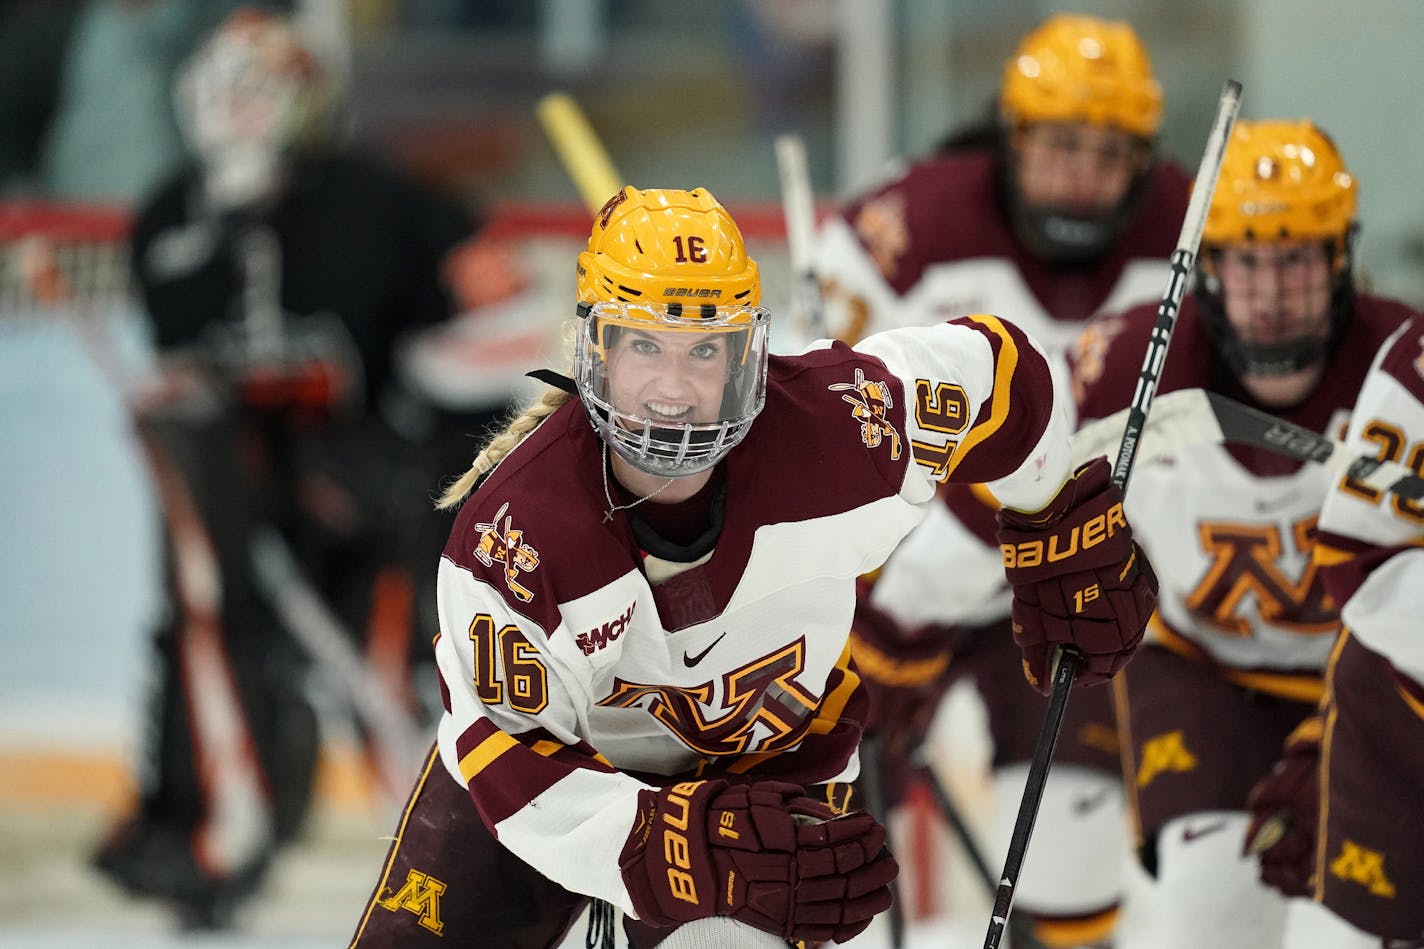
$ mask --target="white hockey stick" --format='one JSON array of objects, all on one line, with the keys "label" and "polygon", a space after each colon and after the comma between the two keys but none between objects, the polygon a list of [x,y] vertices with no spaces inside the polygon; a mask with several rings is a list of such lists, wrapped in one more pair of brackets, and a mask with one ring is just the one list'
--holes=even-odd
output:
[{"label": "white hockey stick", "polygon": [[[1424,498],[1424,479],[1405,465],[1361,454],[1346,444],[1215,393],[1195,388],[1170,392],[1157,397],[1139,448],[1139,457],[1150,458],[1212,444],[1240,444],[1278,453],[1301,461],[1319,464],[1338,474],[1351,477],[1367,488],[1413,500]],[[1081,463],[1097,455],[1110,456],[1117,444],[1129,410],[1124,410],[1085,425],[1073,436],[1074,463]]]},{"label": "white hockey stick", "polygon": [[791,311],[803,325],[812,340],[825,336],[825,322],[819,283],[814,264],[814,248],[815,226],[814,194],[810,179],[804,143],[800,136],[785,132],[777,137],[775,144],[788,246],[791,283]]},{"label": "white hockey stick", "polygon": [[[1197,173],[1177,244],[1171,258],[1171,275],[1157,311],[1157,317],[1129,409],[1112,475],[1112,483],[1125,492],[1168,348],[1178,309],[1196,257],[1208,207],[1215,189],[1226,145],[1240,105],[1241,84],[1230,79],[1225,83]],[[1066,708],[1082,657],[1077,649],[1060,646],[1056,651],[1051,694],[1011,836],[983,948],[997,949],[1001,942],[1043,794]]]},{"label": "white hockey stick", "polygon": [[385,792],[398,801],[407,791],[432,740],[358,652],[351,637],[323,599],[309,583],[281,534],[268,525],[255,530],[251,551],[252,564],[259,588],[272,604],[289,632],[317,663],[320,669],[331,674],[345,692],[360,721],[370,729],[377,765]]}]

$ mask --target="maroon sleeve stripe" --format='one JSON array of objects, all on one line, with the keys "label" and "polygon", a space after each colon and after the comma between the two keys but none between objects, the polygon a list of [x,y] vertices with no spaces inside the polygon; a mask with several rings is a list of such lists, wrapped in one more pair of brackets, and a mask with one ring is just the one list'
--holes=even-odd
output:
[{"label": "maroon sleeve stripe", "polygon": [[1018,327],[985,313],[956,319],[952,323],[973,329],[985,337],[994,353],[995,367],[993,393],[956,449],[947,469],[946,480],[971,483],[992,481],[1007,476],[1019,467],[1038,443],[1050,420],[1054,397],[1051,374],[1047,362]]},{"label": "maroon sleeve stripe", "polygon": [[978,539],[990,547],[998,547],[996,515],[1000,506],[989,490],[981,484],[968,485],[952,483],[942,487],[940,491],[941,501],[955,518]]},{"label": "maroon sleeve stripe", "polygon": [[615,770],[610,763],[585,743],[569,746],[552,739],[547,731],[538,729],[516,737],[501,730],[488,719],[480,719],[458,737],[456,744],[461,773],[475,803],[486,822],[491,828],[528,805],[530,801],[578,768],[612,774]]},{"label": "maroon sleeve stripe", "polygon": [[1316,536],[1312,552],[1320,580],[1338,610],[1362,586],[1374,570],[1397,553],[1424,546],[1424,537],[1419,543],[1381,547],[1357,539],[1327,531],[1320,531]]}]

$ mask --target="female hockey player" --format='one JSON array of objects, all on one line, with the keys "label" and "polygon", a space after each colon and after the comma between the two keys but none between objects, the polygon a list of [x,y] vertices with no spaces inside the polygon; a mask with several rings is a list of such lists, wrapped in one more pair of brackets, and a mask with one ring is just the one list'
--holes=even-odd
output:
[{"label": "female hockey player", "polygon": [[[1404,949],[1424,945],[1424,903],[1415,897],[1424,890],[1424,829],[1414,817],[1424,806],[1424,650],[1417,625],[1424,614],[1421,529],[1424,513],[1417,502],[1376,491],[1349,478],[1336,482],[1321,511],[1315,556],[1325,588],[1340,607],[1342,630],[1326,666],[1324,706],[1289,737],[1282,760],[1253,790],[1250,800],[1254,821],[1246,837],[1250,851],[1260,851],[1260,879],[1288,895],[1314,898],[1293,901],[1288,911],[1285,947],[1331,947],[1335,949]],[[1420,372],[1422,320],[1416,317],[1393,334],[1370,370],[1352,413],[1349,442],[1377,458],[1417,465],[1424,436],[1424,376]],[[1272,821],[1286,820],[1280,830],[1264,837]]]},{"label": "female hockey player", "polygon": [[1045,679],[1052,645],[1073,642],[1088,655],[1083,682],[1103,681],[1128,661],[1155,601],[1155,577],[1133,540],[1102,461],[1070,475],[1066,426],[1042,353],[1019,328],[985,314],[873,336],[854,349],[824,341],[795,357],[769,356],[758,270],[730,216],[707,192],[623,189],[601,209],[579,261],[574,380],[545,376],[558,386],[490,443],[443,500],[463,504],[440,566],[438,656],[446,714],[353,940],[353,947],[488,945],[519,948],[556,946],[591,898],[621,911],[633,947],[738,947],[850,938],[888,906],[896,869],[877,821],[847,807],[844,784],[855,777],[865,699],[846,647],[858,576],[878,565],[917,521],[942,479],[988,482],[1005,505],[998,540],[1013,552],[1018,636],[1030,672]]},{"label": "female hockey player", "polygon": [[[845,339],[895,326],[924,325],[976,311],[1009,314],[1058,360],[1092,315],[1160,299],[1188,199],[1189,178],[1177,165],[1155,154],[1163,100],[1145,47],[1128,23],[1060,13],[1026,35],[1005,65],[988,142],[970,148],[956,136],[942,150],[849,204],[823,228],[818,256],[832,324]],[[1010,633],[1010,603],[995,549],[980,555],[967,531],[978,523],[992,530],[995,499],[965,483],[946,486],[939,504],[861,594],[852,647],[871,698],[869,731],[883,746],[885,797],[892,806],[904,795],[907,760],[921,743],[941,697],[953,680],[971,680],[985,707],[993,750],[991,762],[996,821],[984,843],[990,855],[1005,851],[1044,715],[1046,703],[1023,685]],[[1105,943],[1116,927],[1130,850],[1110,695],[1103,689],[1076,695],[1068,710],[1031,857],[1015,895],[1015,918],[1051,949]]]},{"label": "female hockey player", "polygon": [[[1257,882],[1255,862],[1242,857],[1251,787],[1270,770],[1288,733],[1314,712],[1340,617],[1312,562],[1318,516],[1332,477],[1324,468],[1237,446],[1205,446],[1138,464],[1128,505],[1162,577],[1162,598],[1149,628],[1149,642],[1114,688],[1124,727],[1125,775],[1139,828],[1144,864],[1156,874],[1165,947],[1280,945],[1285,902]],[[1203,231],[1195,292],[1181,307],[1158,392],[1198,386],[1259,407],[1320,433],[1339,429],[1381,343],[1413,312],[1398,302],[1354,292],[1352,252],[1357,230],[1355,184],[1332,140],[1309,122],[1238,121],[1230,138]],[[1142,306],[1087,332],[1072,352],[1082,418],[1104,417],[1133,389],[1156,308]]]}]

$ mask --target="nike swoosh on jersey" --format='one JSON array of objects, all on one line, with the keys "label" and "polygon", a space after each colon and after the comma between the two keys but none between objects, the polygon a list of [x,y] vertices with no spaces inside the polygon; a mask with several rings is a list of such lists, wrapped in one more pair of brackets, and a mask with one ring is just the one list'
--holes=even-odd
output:
[{"label": "nike swoosh on jersey", "polygon": [[725,636],[725,631],[703,650],[694,656],[690,656],[684,651],[683,660],[686,667],[691,668],[695,666],[703,660],[707,655]]}]

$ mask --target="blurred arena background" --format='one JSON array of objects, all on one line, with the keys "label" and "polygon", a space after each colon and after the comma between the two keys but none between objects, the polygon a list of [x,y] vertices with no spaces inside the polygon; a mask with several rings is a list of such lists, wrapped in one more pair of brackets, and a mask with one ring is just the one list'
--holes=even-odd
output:
[{"label": "blurred arena background", "polygon": [[[1062,9],[1131,20],[1151,52],[1166,95],[1163,150],[1194,168],[1224,78],[1243,81],[1245,117],[1311,117],[1331,130],[1360,182],[1361,266],[1378,291],[1424,305],[1424,203],[1416,172],[1424,147],[1424,114],[1400,87],[1424,45],[1424,7],[1415,0],[1378,0],[1362,8],[1325,0],[1030,2],[1019,0],[746,0],[702,4],[625,0],[309,0],[287,4],[317,25],[349,79],[351,136],[484,210],[524,281],[522,292],[437,335],[409,340],[403,367],[451,405],[496,405],[523,391],[519,373],[551,355],[573,286],[572,262],[587,225],[577,194],[535,119],[535,102],[557,88],[577,97],[627,180],[641,187],[707,187],[732,208],[765,272],[769,307],[783,310],[790,293],[773,140],[785,131],[805,138],[816,195],[824,205],[867,185],[897,156],[925,152],[946,132],[981,115],[1018,37],[1049,13]],[[161,114],[111,120],[106,149],[66,176],[15,154],[45,154],[44,132],[13,108],[0,111],[0,266],[0,759],[0,945],[35,947],[194,945],[343,946],[378,868],[394,811],[363,770],[340,702],[328,703],[317,806],[302,846],[285,855],[236,935],[177,935],[165,915],[106,888],[84,863],[104,827],[134,794],[133,766],[149,669],[148,625],[157,607],[157,541],[152,493],[130,435],[122,388],[150,359],[143,314],[115,280],[124,254],[124,219],[163,160]],[[919,885],[911,946],[981,940],[987,906],[941,830],[925,825],[913,832],[932,835],[936,879]],[[53,307],[15,290],[23,240],[49,228],[61,247],[87,245],[80,307]],[[0,90],[44,81],[13,25],[36,8],[124,6],[128,0],[10,0],[0,7]],[[69,105],[102,112],[120,101],[168,108],[156,58],[113,62],[108,82],[68,88],[98,98]],[[966,802],[975,801],[983,743],[969,699],[951,702],[940,723],[955,750],[941,763]],[[236,4],[211,0],[152,0],[144,6],[156,20],[168,7],[217,15]],[[126,153],[140,170],[122,179],[103,171]],[[784,347],[798,337],[791,326],[779,330]],[[887,945],[875,929],[858,942]]]}]

